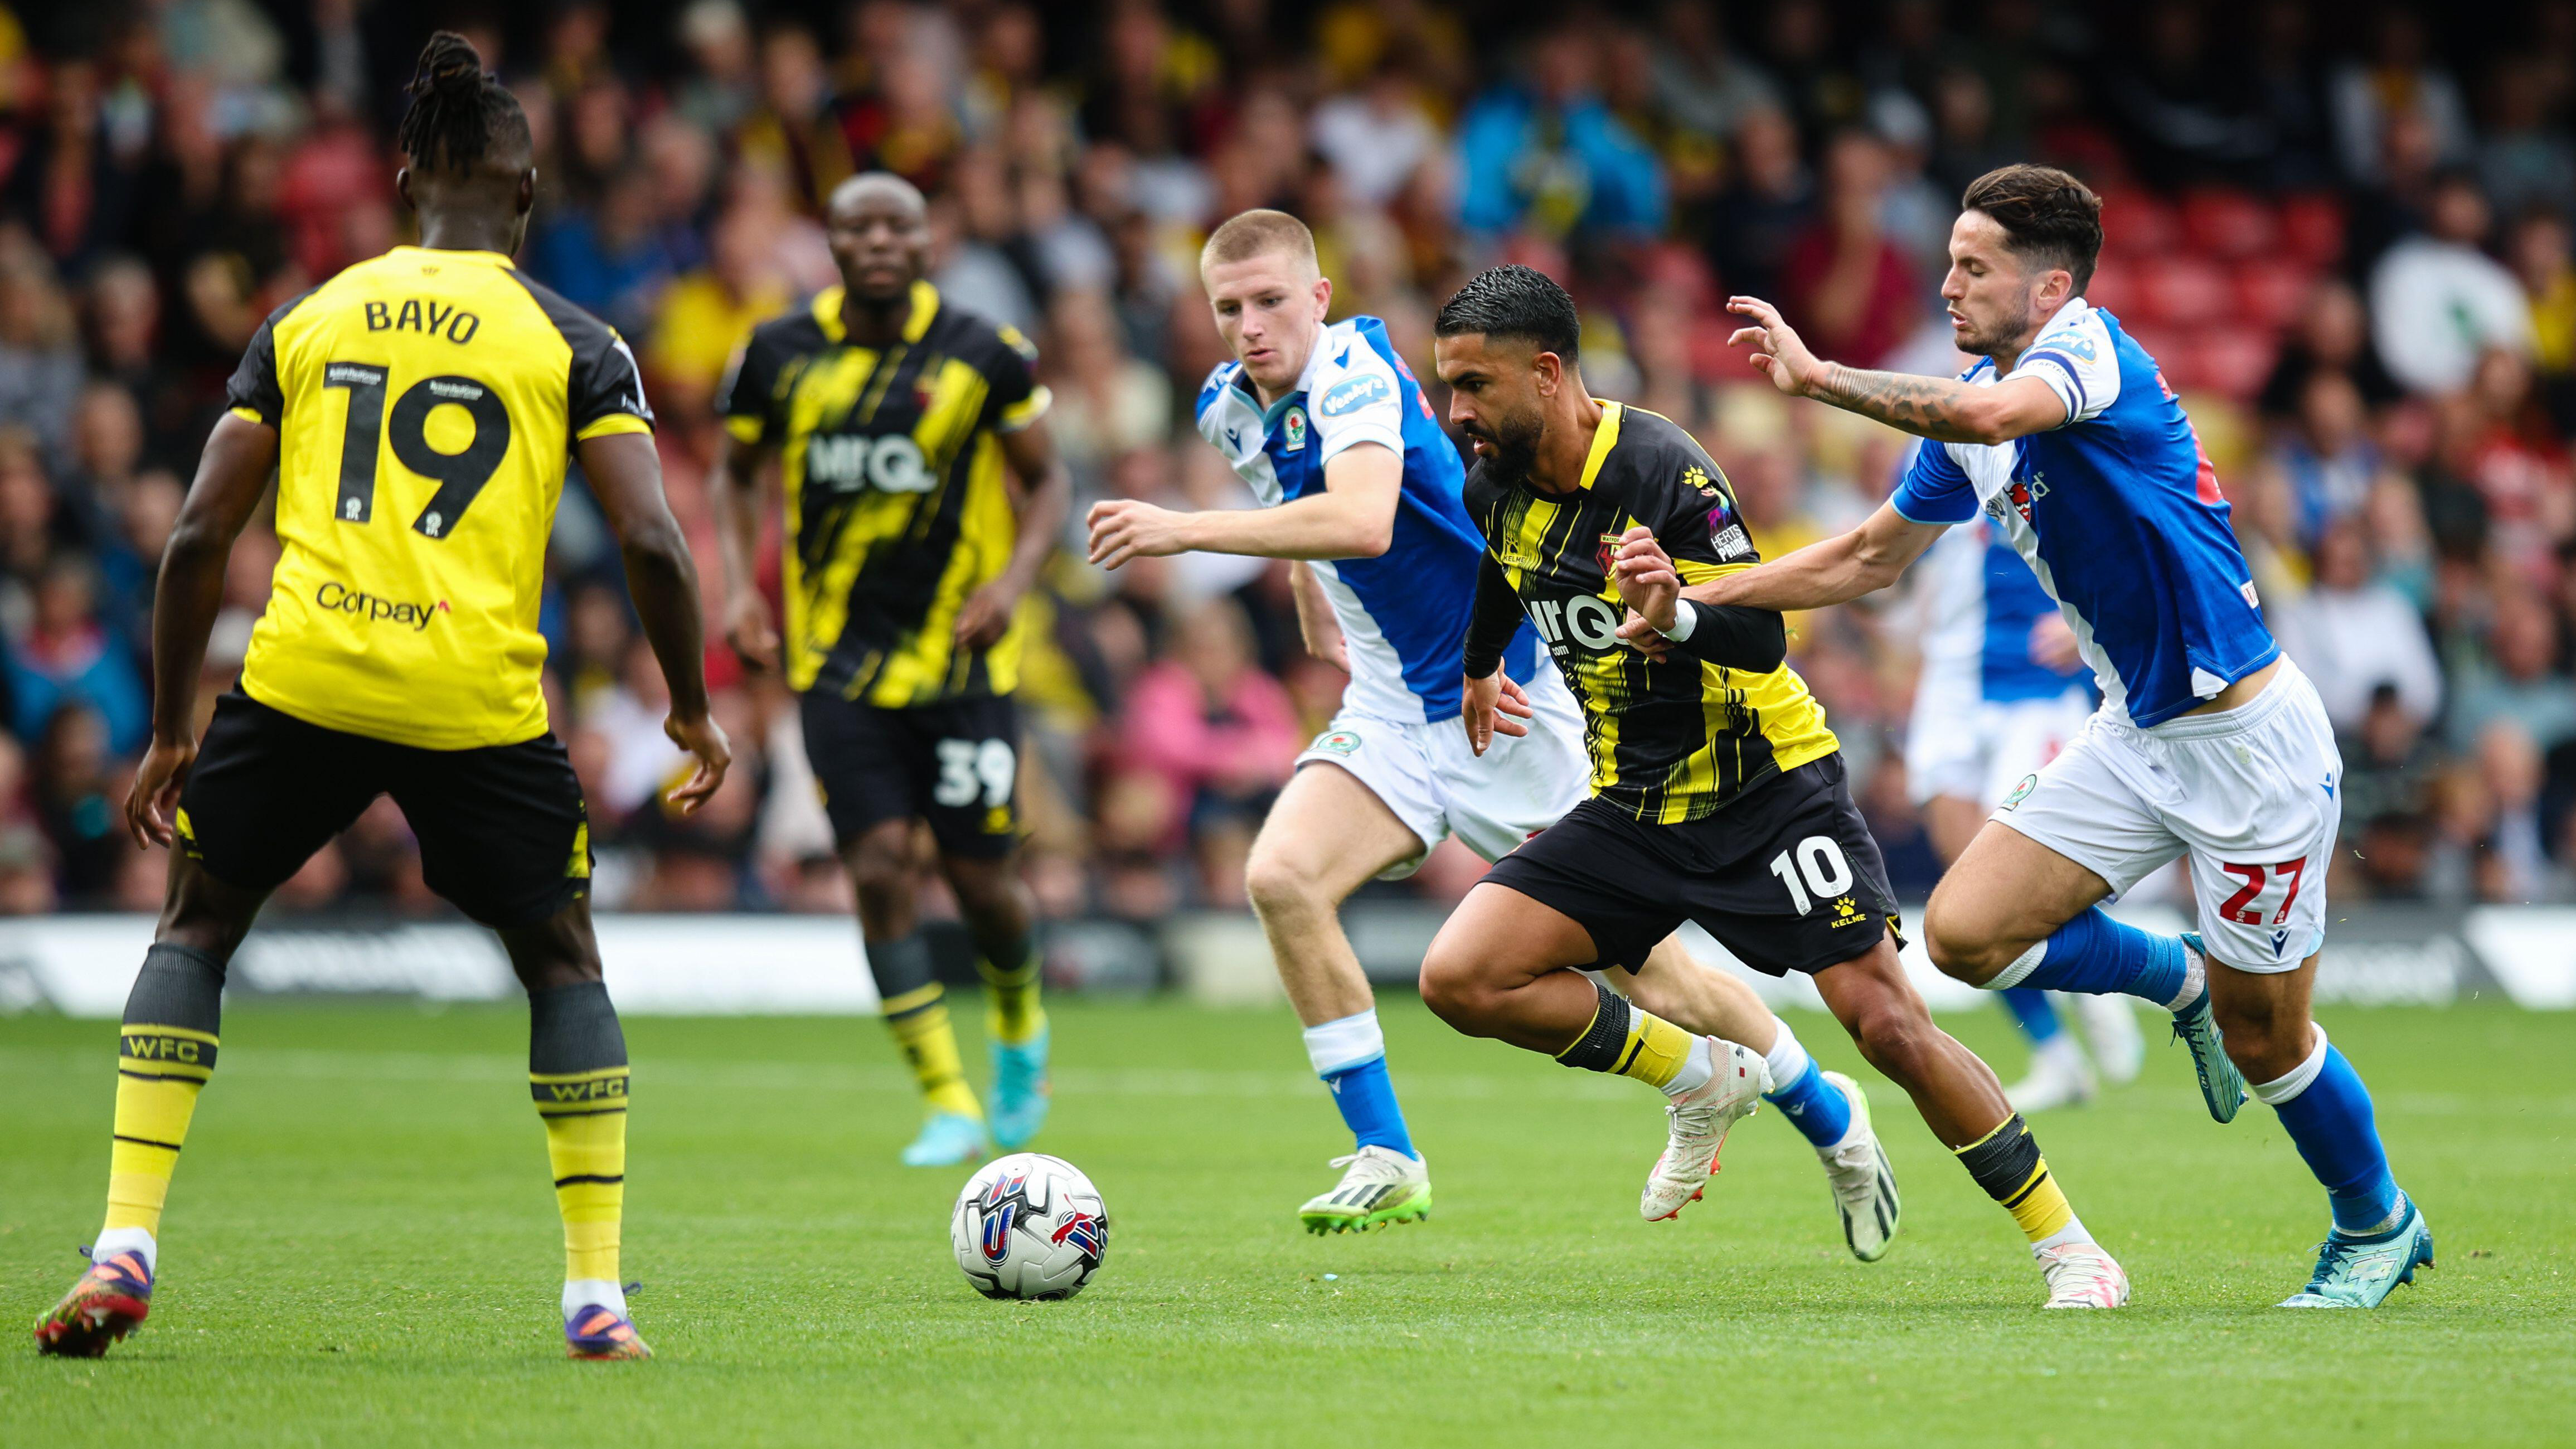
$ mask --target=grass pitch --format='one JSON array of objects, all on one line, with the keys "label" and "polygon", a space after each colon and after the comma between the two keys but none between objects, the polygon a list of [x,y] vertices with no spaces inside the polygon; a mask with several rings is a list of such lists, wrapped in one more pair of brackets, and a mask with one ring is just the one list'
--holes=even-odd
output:
[{"label": "grass pitch", "polygon": [[[2576,1250],[2566,1206],[2576,1175],[2576,1022],[2491,1008],[2329,1013],[2326,1023],[2370,1079],[2399,1173],[2433,1221],[2442,1265],[2376,1314],[2285,1314],[2268,1306],[2302,1285],[2324,1205],[2268,1111],[2253,1103],[2231,1128],[2207,1121],[2179,1047],[2155,1050],[2142,1083],[2033,1124],[2082,1216],[2133,1274],[2135,1306],[2113,1314],[2041,1314],[2041,1284],[2016,1233],[1824,1017],[1794,1020],[1820,1058],[1863,1076],[1902,1180],[1905,1232],[1878,1266],[1848,1259],[1812,1154],[1773,1112],[1739,1126],[1711,1194],[1674,1224],[1642,1225],[1633,1204],[1663,1131],[1652,1092],[1449,1033],[1407,997],[1383,1006],[1398,1083],[1438,1187],[1432,1220],[1358,1238],[1310,1239],[1293,1217],[1346,1142],[1286,1016],[1150,1003],[1057,1003],[1058,1115],[1039,1146],[1078,1162],[1103,1188],[1114,1228],[1105,1270],[1070,1304],[996,1305],[974,1295],[950,1261],[945,1216],[965,1172],[896,1167],[916,1107],[879,1028],[867,1020],[630,1020],[635,1071],[625,1263],[652,1364],[568,1364],[555,1321],[560,1245],[538,1123],[526,1103],[522,1012],[248,1003],[228,1014],[222,1069],[200,1105],[165,1227],[162,1285],[149,1324],[99,1363],[38,1359],[23,1330],[75,1278],[103,1196],[112,1090],[113,1023],[0,1021],[0,1444],[663,1444],[1186,1445],[1702,1443],[2031,1446],[2568,1443],[2576,1386]],[[1997,1016],[1949,1021],[2011,1076],[2022,1063]]]}]

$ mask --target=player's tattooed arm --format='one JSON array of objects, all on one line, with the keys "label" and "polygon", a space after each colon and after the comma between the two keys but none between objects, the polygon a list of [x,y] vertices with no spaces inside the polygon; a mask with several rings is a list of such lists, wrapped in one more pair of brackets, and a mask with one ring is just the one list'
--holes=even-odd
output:
[{"label": "player's tattooed arm", "polygon": [[[1889,586],[1938,536],[1945,525],[1915,523],[1885,504],[1858,527],[1771,561],[1680,590],[1680,597],[1708,605],[1731,605],[1786,613],[1831,606]],[[1624,588],[1632,577],[1648,583],[1657,567],[1670,568],[1651,539],[1623,544],[1613,567]],[[1620,636],[1642,644],[1644,638],[1623,624]],[[1635,623],[1640,630],[1653,630],[1641,616]]]},{"label": "player's tattooed arm", "polygon": [[159,571],[152,625],[153,663],[152,735],[149,749],[134,778],[126,804],[129,829],[139,846],[171,844],[170,816],[196,752],[196,697],[211,629],[220,607],[232,546],[266,489],[278,453],[279,433],[275,427],[229,412],[217,421],[201,456],[198,472],[169,534]]},{"label": "player's tattooed arm", "polygon": [[1994,444],[2056,427],[2065,420],[2065,404],[2047,384],[2029,376],[1982,387],[1951,379],[1854,368],[1816,358],[1772,304],[1752,297],[1734,297],[1727,309],[1753,321],[1730,336],[1730,345],[1753,348],[1751,360],[1781,391],[1822,401],[1922,437],[1944,442]]}]

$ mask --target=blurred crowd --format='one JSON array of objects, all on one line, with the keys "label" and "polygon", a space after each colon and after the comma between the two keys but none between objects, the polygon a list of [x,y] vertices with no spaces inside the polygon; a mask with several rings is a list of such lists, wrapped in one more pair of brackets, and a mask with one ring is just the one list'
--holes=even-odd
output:
[{"label": "blurred crowd", "polygon": [[[1774,298],[1822,356],[1922,372],[1956,369],[1936,292],[1963,183],[2008,159],[2066,164],[2104,193],[2109,244],[2091,296],[2129,321],[2187,397],[2279,634],[2324,690],[2349,763],[2340,900],[2515,901],[2576,898],[2576,260],[2576,2],[2360,8],[2289,0],[2103,7],[2022,0],[1818,0],[1495,9],[1441,0],[1115,0],[1095,6],[872,0],[846,4],[136,0],[40,7],[0,8],[0,912],[159,907],[163,861],[126,841],[122,795],[148,731],[148,628],[157,559],[235,358],[270,307],[407,235],[390,183],[401,84],[432,25],[462,28],[524,101],[537,137],[542,196],[522,265],[632,338],[649,378],[669,492],[716,600],[710,394],[747,328],[833,280],[817,202],[854,170],[892,169],[932,196],[936,280],[948,299],[1034,336],[1079,496],[1250,507],[1245,488],[1191,429],[1190,396],[1222,351],[1194,273],[1205,229],[1243,207],[1282,206],[1315,227],[1338,314],[1376,313],[1429,380],[1429,316],[1473,269],[1507,258],[1544,267],[1578,295],[1591,385],[1687,423],[1727,470],[1758,543],[1773,557],[1863,517],[1891,487],[1909,440],[1773,391],[1724,346],[1728,293]],[[1198,556],[1090,570],[1071,536],[1030,611],[1023,787],[1031,879],[1048,913],[1134,917],[1240,901],[1247,842],[1343,680],[1301,649],[1284,565]],[[553,718],[588,787],[603,907],[840,910],[848,904],[785,696],[714,647],[708,665],[740,762],[711,807],[683,821],[657,805],[680,762],[659,731],[664,689],[625,599],[616,553],[576,475],[556,526],[545,612]],[[1794,619],[1794,660],[1827,703],[1901,887],[1927,888],[1938,868],[1907,805],[1900,757],[1923,611],[1903,595]],[[279,893],[286,910],[435,911],[400,814],[383,801]],[[278,543],[262,518],[238,545],[201,706],[230,681],[265,598]],[[1453,844],[1393,893],[1452,899],[1481,869]]]}]

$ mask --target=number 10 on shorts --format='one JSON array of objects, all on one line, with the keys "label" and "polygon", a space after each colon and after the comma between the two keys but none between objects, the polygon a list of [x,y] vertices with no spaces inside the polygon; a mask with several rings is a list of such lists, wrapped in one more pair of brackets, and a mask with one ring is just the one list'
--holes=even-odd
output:
[{"label": "number 10 on shorts", "polygon": [[1801,840],[1796,846],[1773,857],[1768,869],[1787,887],[1795,914],[1809,914],[1815,899],[1834,899],[1850,891],[1856,881],[1839,843],[1829,835],[1814,835]]}]

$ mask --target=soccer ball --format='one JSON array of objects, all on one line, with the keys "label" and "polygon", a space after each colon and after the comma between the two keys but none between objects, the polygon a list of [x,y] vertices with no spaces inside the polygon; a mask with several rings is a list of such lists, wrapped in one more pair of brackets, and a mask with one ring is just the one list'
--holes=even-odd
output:
[{"label": "soccer ball", "polygon": [[1102,1262],[1108,1243],[1109,1225],[1099,1191],[1084,1174],[1063,1159],[1036,1153],[1017,1153],[998,1158],[978,1171],[961,1190],[952,1214],[952,1246],[962,1273],[988,1299],[1063,1300],[1079,1292]]}]

